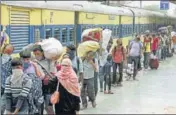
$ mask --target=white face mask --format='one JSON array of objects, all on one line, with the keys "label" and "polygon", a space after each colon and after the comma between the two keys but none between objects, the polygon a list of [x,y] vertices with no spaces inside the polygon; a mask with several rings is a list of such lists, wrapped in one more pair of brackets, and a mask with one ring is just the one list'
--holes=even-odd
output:
[{"label": "white face mask", "polygon": [[41,56],[36,56],[35,58],[39,61],[40,61],[44,58]]},{"label": "white face mask", "polygon": [[21,69],[13,69],[12,72],[11,82],[14,83],[15,83],[20,80],[23,74],[23,70]]}]

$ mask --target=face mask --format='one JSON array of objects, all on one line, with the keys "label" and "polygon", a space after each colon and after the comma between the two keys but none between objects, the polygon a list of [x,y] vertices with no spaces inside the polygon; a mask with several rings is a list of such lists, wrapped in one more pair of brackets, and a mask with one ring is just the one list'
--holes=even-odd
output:
[{"label": "face mask", "polygon": [[28,62],[24,62],[23,64],[23,68],[26,69],[30,66],[30,63]]},{"label": "face mask", "polygon": [[36,59],[40,61],[41,60],[44,58],[41,56],[36,56]]}]

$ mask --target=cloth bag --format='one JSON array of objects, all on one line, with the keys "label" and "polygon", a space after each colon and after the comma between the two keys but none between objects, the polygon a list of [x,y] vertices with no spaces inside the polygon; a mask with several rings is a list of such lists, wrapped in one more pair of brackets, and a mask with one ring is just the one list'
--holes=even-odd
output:
[{"label": "cloth bag", "polygon": [[44,56],[48,59],[55,60],[60,59],[58,58],[62,55],[63,51],[63,47],[61,43],[57,39],[53,38],[48,38],[50,39],[46,39],[41,42],[37,43],[40,45],[41,45],[42,48],[44,52]]},{"label": "cloth bag", "polygon": [[82,58],[83,56],[84,58],[89,51],[96,52],[99,48],[100,50],[100,46],[98,42],[92,41],[86,41],[80,44],[79,45],[77,49],[77,53],[78,57]]}]

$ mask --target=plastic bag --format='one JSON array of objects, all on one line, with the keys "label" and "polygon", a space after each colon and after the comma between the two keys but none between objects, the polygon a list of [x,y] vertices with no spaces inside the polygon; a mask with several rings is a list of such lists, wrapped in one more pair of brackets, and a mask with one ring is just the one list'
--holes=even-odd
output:
[{"label": "plastic bag", "polygon": [[107,60],[107,58],[109,54],[107,50],[103,50],[105,51],[102,51],[102,55],[99,56],[100,65],[103,66],[106,64]]},{"label": "plastic bag", "polygon": [[79,57],[85,57],[86,55],[89,51],[96,52],[100,47],[99,43],[94,41],[86,41],[80,44],[79,45],[77,49],[78,58]]},{"label": "plastic bag", "polygon": [[83,42],[86,41],[95,41],[100,42],[102,38],[102,29],[100,28],[93,28],[95,29],[92,28],[90,29],[88,29],[84,30],[81,36],[81,38]]},{"label": "plastic bag", "polygon": [[127,64],[127,68],[126,73],[132,75],[133,74],[134,66],[133,64]]},{"label": "plastic bag", "polygon": [[53,38],[48,38],[50,39],[46,39],[41,42],[37,43],[40,45],[41,45],[42,48],[44,52],[44,54],[47,59],[56,60],[62,55],[63,51],[63,47],[61,43],[57,39]]},{"label": "plastic bag", "polygon": [[150,59],[157,59],[157,55],[156,57],[153,53],[150,55]]},{"label": "plastic bag", "polygon": [[107,47],[111,37],[112,31],[108,29],[106,29],[102,31],[102,48],[104,49],[108,48]]}]

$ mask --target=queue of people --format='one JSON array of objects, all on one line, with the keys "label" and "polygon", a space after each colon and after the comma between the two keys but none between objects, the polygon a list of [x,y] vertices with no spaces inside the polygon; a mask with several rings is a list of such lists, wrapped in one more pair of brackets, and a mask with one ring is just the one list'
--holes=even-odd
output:
[{"label": "queue of people", "polygon": [[[147,70],[150,65],[150,55],[152,54],[162,61],[170,54],[170,50],[167,35],[163,33],[153,34],[146,32],[144,36],[144,41],[141,40],[141,35],[136,35],[134,39],[130,40],[128,45],[125,49],[121,39],[116,39],[116,46],[112,48],[112,40],[109,41],[107,49],[108,55],[105,59],[107,63],[102,64],[99,54],[95,54],[94,52],[89,51],[84,59],[79,58],[76,54],[76,46],[72,45],[67,46],[66,54],[63,55],[60,63],[57,62],[57,60],[48,60],[45,56],[43,51],[40,45],[35,46],[32,51],[34,55],[34,59],[33,59],[30,51],[24,50],[20,52],[20,58],[16,58],[12,59],[11,55],[14,49],[11,44],[6,44],[2,51],[2,65],[1,100],[1,113],[12,114],[29,114],[42,115],[44,114],[44,110],[49,114],[63,115],[67,114],[71,115],[75,115],[79,113],[80,109],[86,109],[88,106],[88,101],[90,101],[94,109],[97,106],[96,99],[99,90],[98,84],[100,84],[100,92],[104,92],[104,94],[115,94],[112,90],[111,86],[115,87],[118,86],[123,87],[124,72],[123,71],[128,64],[134,63],[133,80],[137,80],[137,76],[138,72],[142,69],[141,62],[142,56],[144,56],[144,62],[143,60],[144,69]],[[176,40],[175,35],[172,39],[173,43],[173,51],[175,51]]]}]

